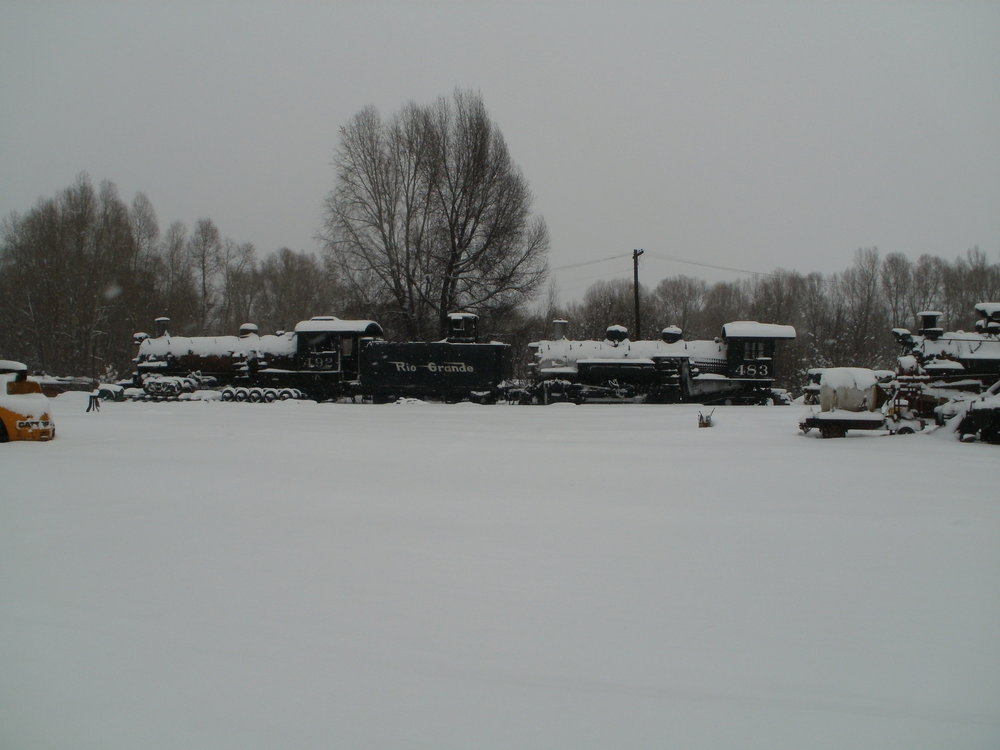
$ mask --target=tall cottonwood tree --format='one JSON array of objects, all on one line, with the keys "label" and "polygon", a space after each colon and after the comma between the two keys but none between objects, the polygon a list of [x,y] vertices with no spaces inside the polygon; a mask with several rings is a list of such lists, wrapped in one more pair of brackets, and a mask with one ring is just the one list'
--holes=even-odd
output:
[{"label": "tall cottonwood tree", "polygon": [[372,106],[361,111],[340,130],[340,145],[335,155],[336,186],[326,199],[323,236],[327,252],[336,260],[348,284],[374,307],[387,306],[402,321],[405,335],[420,338],[446,330],[447,314],[457,309],[503,313],[533,297],[545,280],[549,235],[544,221],[532,213],[532,196],[526,180],[511,158],[507,145],[478,94],[456,91],[451,99],[442,98],[430,106],[408,105],[386,122]]}]

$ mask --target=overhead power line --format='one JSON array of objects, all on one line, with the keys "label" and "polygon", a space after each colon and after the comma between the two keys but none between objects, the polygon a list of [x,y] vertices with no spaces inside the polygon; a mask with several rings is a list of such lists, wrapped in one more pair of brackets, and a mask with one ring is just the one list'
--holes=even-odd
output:
[{"label": "overhead power line", "polygon": [[[774,276],[778,274],[727,266],[699,262],[655,252],[647,251],[652,255],[658,258],[674,262],[708,268],[764,276]],[[566,264],[551,268],[550,271],[558,271],[587,266],[624,258],[631,257],[633,253],[622,253],[603,258],[575,263]]]},{"label": "overhead power line", "polygon": [[[650,251],[650,254],[658,258],[674,262],[719,270],[729,271],[748,274],[756,276],[779,278],[783,276],[781,273],[757,271],[735,267],[704,263],[675,257],[660,253]],[[838,285],[842,283],[836,280],[822,277],[818,280],[822,283]]]},{"label": "overhead power line", "polygon": [[587,266],[627,257],[631,257],[631,253],[624,253],[594,260],[568,264],[551,268],[550,270],[555,271],[564,270],[572,268]]},{"label": "overhead power line", "polygon": [[[653,251],[644,251],[654,257],[672,262],[706,268],[746,274],[759,277],[781,278],[784,274],[776,272],[766,272],[725,265],[701,262]],[[558,271],[598,264],[630,257],[633,253],[623,253],[603,258],[558,266],[550,269],[552,271]],[[822,277],[818,280],[823,284],[838,285],[843,284],[838,280]],[[620,276],[619,271],[612,274],[600,274],[581,279],[577,281],[597,278],[605,278],[609,275]]]},{"label": "overhead power line", "polygon": [[658,258],[674,262],[719,270],[722,270],[749,274],[759,276],[777,276],[772,272],[763,272],[740,268],[699,262],[668,255],[661,253],[650,251],[650,254]]}]

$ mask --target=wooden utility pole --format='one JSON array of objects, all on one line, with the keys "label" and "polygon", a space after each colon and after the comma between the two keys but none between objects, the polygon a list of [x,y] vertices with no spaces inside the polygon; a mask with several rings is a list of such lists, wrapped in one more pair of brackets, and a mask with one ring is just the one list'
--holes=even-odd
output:
[{"label": "wooden utility pole", "polygon": [[634,305],[635,309],[634,330],[632,340],[641,340],[640,307],[638,273],[638,258],[644,253],[644,249],[633,249],[634,278]]}]

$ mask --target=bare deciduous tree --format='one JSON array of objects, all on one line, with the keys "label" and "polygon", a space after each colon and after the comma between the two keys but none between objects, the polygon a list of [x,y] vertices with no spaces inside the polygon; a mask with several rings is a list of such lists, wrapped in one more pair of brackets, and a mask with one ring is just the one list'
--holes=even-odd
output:
[{"label": "bare deciduous tree", "polygon": [[401,319],[407,336],[423,338],[433,330],[444,332],[448,313],[457,309],[504,312],[531,298],[544,282],[549,238],[544,221],[531,213],[532,197],[526,180],[512,161],[505,142],[478,94],[457,91],[451,100],[441,99],[427,108],[410,103],[386,123],[371,106],[361,111],[340,131],[341,142],[334,161],[338,183],[326,199],[323,237],[328,253],[335,259],[352,289],[375,308],[388,304]]}]

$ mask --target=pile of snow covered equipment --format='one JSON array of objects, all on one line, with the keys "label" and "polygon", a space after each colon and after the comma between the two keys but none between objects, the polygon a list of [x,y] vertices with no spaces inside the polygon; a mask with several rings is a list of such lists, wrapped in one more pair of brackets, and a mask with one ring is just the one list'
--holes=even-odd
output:
[{"label": "pile of snow covered equipment", "polygon": [[55,427],[50,415],[49,400],[43,393],[39,382],[27,378],[27,366],[23,363],[7,360],[0,360],[0,442],[19,440],[49,441],[55,437]]},{"label": "pile of snow covered equipment", "polygon": [[935,420],[938,425],[955,433],[964,442],[973,442],[977,440],[993,444],[1000,444],[1000,379],[982,394],[961,396],[935,408]]},{"label": "pile of snow covered equipment", "polygon": [[934,421],[938,426],[949,425],[966,441],[978,439],[988,442],[998,442],[998,421],[997,380],[1000,376],[1000,302],[980,302],[974,306],[977,317],[973,331],[946,331],[940,324],[943,313],[936,311],[918,312],[919,327],[916,333],[901,328],[893,329],[893,334],[903,350],[898,359],[897,392],[895,400],[900,409],[888,411],[891,418],[901,416],[922,421]]}]

